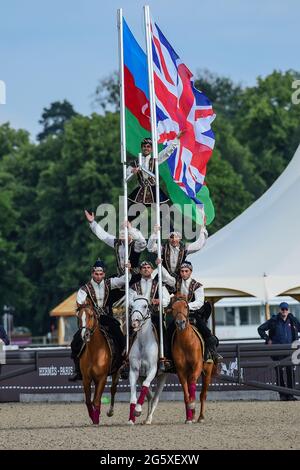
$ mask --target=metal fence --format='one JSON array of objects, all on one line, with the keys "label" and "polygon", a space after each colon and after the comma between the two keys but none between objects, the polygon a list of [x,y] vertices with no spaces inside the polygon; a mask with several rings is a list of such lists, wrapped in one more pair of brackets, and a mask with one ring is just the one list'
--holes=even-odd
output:
[{"label": "metal fence", "polygon": [[[209,390],[218,391],[252,390],[257,389],[268,390],[300,396],[300,375],[299,371],[300,355],[300,349],[295,349],[290,345],[265,345],[261,343],[235,343],[229,344],[220,344],[218,349],[224,358],[218,375],[214,377]],[[52,348],[32,349],[27,348],[14,351],[6,351],[5,359],[2,363],[0,373],[0,402],[19,401],[21,394],[61,394],[83,392],[82,382],[70,383],[67,378],[73,373],[73,363],[70,357],[70,348]],[[291,367],[295,378],[292,388],[279,387],[276,383],[276,367]],[[176,375],[170,375],[165,388],[166,391],[181,391],[181,386]],[[129,386],[128,381],[120,381],[119,392],[129,392]],[[109,390],[110,380],[107,381],[106,392]],[[200,382],[197,389],[201,388]]]}]

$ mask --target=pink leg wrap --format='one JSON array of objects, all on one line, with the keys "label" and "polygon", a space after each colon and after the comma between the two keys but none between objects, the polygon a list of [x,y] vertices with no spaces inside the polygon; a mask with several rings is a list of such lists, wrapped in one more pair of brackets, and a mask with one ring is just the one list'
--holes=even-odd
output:
[{"label": "pink leg wrap", "polygon": [[191,421],[192,421],[193,417],[193,410],[189,409],[187,403],[186,405],[186,420]]},{"label": "pink leg wrap", "polygon": [[87,405],[88,412],[91,419],[94,425],[95,424],[99,424],[100,416],[100,406],[98,409],[93,406],[95,405],[91,404],[87,404],[86,407]]},{"label": "pink leg wrap", "polygon": [[135,422],[136,418],[134,415],[134,411],[136,406],[136,404],[132,403],[130,405],[130,409],[129,420],[132,420],[130,421]]},{"label": "pink leg wrap", "polygon": [[93,419],[92,417],[93,424],[99,424],[100,416],[100,406],[99,408],[95,408],[94,406]]},{"label": "pink leg wrap", "polygon": [[145,398],[149,390],[149,388],[145,386],[142,386],[141,392],[138,400],[138,404],[140,404],[142,406],[144,404]]},{"label": "pink leg wrap", "polygon": [[188,387],[189,393],[190,401],[195,401],[196,397],[196,385],[195,383],[191,383],[191,385],[190,383]]}]

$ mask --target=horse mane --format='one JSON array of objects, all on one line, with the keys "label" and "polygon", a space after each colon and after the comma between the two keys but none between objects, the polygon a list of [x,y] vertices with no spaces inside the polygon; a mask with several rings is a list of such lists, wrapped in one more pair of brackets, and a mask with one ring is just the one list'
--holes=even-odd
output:
[{"label": "horse mane", "polygon": [[91,300],[87,297],[84,303],[82,304],[78,304],[80,303],[76,302],[76,316],[78,316],[81,309],[86,308],[92,309],[95,314],[95,309],[93,304]]},{"label": "horse mane", "polygon": [[180,292],[176,292],[172,298],[171,301],[171,303],[172,307],[174,303],[178,301],[186,301],[184,302],[188,303],[187,298],[188,297]]}]

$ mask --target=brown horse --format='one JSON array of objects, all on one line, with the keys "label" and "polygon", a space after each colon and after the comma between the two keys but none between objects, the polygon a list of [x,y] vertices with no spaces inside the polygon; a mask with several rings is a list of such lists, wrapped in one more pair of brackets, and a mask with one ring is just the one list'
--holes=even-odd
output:
[{"label": "brown horse", "polygon": [[198,379],[202,373],[202,388],[200,396],[201,409],[198,422],[204,419],[204,410],[208,387],[211,381],[211,377],[216,373],[217,369],[214,363],[203,362],[203,353],[201,341],[189,322],[189,312],[188,303],[185,296],[181,294],[176,294],[172,300],[172,313],[176,327],[176,331],[172,348],[173,357],[177,373],[184,392],[184,398],[186,409],[186,423],[190,423],[195,421],[196,392],[196,385]]},{"label": "brown horse", "polygon": [[[106,339],[100,330],[97,315],[89,299],[87,299],[85,304],[78,306],[78,311],[79,325],[84,339],[86,343],[85,349],[80,358],[80,367],[83,379],[83,384],[88,412],[93,424],[99,424],[101,407],[101,399],[107,380],[110,371],[111,357],[111,352]],[[117,372],[112,375],[111,396],[111,404],[107,416],[113,416],[114,408],[115,395],[119,378],[119,373]],[[93,401],[91,401],[91,386],[93,380],[95,387]]]}]

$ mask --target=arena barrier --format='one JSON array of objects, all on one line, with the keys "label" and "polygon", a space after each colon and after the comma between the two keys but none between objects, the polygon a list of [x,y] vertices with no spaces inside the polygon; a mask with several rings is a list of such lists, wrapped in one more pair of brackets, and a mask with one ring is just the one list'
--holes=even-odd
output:
[{"label": "arena barrier", "polygon": [[[210,387],[210,391],[223,391],[252,390],[256,389],[267,390],[300,396],[300,390],[299,386],[300,380],[299,366],[300,360],[300,348],[296,349],[289,345],[266,345],[259,343],[246,343],[224,344],[220,343],[218,350],[224,359],[220,367],[220,374],[214,378]],[[0,374],[0,402],[20,402],[20,395],[29,394],[43,394],[48,395],[83,393],[83,388],[81,382],[70,383],[67,378],[73,374],[73,362],[70,357],[70,348],[64,347],[56,347],[52,348],[26,348],[13,351],[7,350],[2,356]],[[295,373],[295,383],[292,389],[277,387],[275,369],[276,365],[293,366]],[[170,374],[164,390],[168,392],[181,392],[181,386],[175,374]],[[129,381],[120,380],[118,392],[129,392]],[[104,392],[109,392],[110,379]],[[201,389],[200,383],[197,389]]]}]

